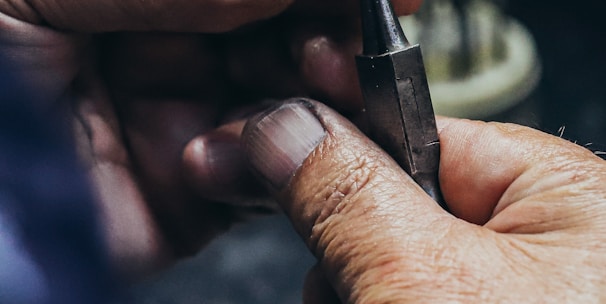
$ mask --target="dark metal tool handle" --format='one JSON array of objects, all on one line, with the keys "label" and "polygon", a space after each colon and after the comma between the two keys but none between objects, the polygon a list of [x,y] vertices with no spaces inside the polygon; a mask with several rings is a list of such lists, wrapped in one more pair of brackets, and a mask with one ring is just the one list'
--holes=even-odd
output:
[{"label": "dark metal tool handle", "polygon": [[364,41],[364,53],[356,58],[360,82],[367,112],[371,137],[376,142],[397,161],[400,166],[442,207],[448,210],[440,190],[439,177],[440,147],[432,104],[420,47],[409,44],[394,13],[389,0],[361,0]]}]

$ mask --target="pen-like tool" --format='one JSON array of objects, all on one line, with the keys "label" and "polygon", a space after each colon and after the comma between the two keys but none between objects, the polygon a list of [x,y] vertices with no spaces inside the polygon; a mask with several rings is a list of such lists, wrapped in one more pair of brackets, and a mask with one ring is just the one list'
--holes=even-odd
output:
[{"label": "pen-like tool", "polygon": [[448,210],[441,193],[438,176],[440,156],[440,148],[434,114],[421,52],[419,44],[412,46],[407,40],[395,14],[389,0],[361,0],[363,40],[363,54],[356,58],[358,71],[370,129],[370,137],[395,159],[398,163],[439,205]]}]

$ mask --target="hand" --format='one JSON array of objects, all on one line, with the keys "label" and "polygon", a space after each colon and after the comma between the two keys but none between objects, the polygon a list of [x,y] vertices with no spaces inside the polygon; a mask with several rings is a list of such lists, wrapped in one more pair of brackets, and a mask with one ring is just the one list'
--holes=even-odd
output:
[{"label": "hand", "polygon": [[[356,15],[357,1],[305,1],[283,0],[239,1],[206,0],[194,1],[37,1],[9,0],[0,2],[0,60],[9,61],[13,74],[27,81],[27,87],[40,95],[40,107],[72,106],[75,114],[74,126],[80,152],[92,176],[93,184],[99,195],[110,248],[115,261],[125,272],[138,273],[176,257],[194,253],[212,237],[248,214],[270,208],[265,203],[266,193],[254,184],[241,158],[239,147],[239,136],[246,117],[271,100],[298,95],[309,95],[329,101],[332,106],[353,115],[360,111],[360,98],[353,85],[357,83],[352,57],[359,52]],[[393,3],[402,14],[416,9],[421,2],[400,0]]]},{"label": "hand", "polygon": [[606,162],[581,147],[557,137],[517,125],[442,118],[438,120],[441,145],[440,180],[444,196],[453,214],[448,214],[426,195],[397,164],[346,120],[322,104],[304,100],[289,102],[251,120],[245,128],[242,138],[248,159],[269,187],[301,236],[318,259],[319,265],[309,274],[305,289],[306,303],[335,303],[338,298],[344,303],[542,302],[598,302],[606,298]]}]

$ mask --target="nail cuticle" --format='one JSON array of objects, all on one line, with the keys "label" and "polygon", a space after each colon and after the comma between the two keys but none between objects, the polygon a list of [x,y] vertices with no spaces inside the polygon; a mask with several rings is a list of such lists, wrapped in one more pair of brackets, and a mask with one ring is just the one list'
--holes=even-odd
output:
[{"label": "nail cuticle", "polygon": [[298,99],[283,104],[277,105],[260,116],[251,126],[247,126],[244,137],[244,149],[253,168],[275,188],[280,189],[287,185],[307,158],[325,138],[327,133],[315,114],[312,113],[313,104],[305,99]]}]

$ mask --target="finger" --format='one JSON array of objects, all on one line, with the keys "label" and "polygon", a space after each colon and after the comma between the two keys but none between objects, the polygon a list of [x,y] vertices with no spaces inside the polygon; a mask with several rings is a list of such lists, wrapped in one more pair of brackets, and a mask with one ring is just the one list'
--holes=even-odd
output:
[{"label": "finger", "polygon": [[506,132],[499,132],[497,125],[489,125],[484,122],[455,120],[441,117],[438,122],[440,137],[441,152],[440,169],[441,187],[452,213],[468,221],[478,224],[485,224],[492,215],[495,207],[505,191],[514,180],[526,168],[519,146],[513,143],[510,136],[503,138]]},{"label": "finger", "polygon": [[82,75],[78,83],[79,91],[75,105],[76,120],[74,124],[76,144],[79,156],[88,169],[97,195],[103,222],[104,233],[114,267],[127,278],[136,278],[162,266],[169,260],[169,254],[163,236],[155,222],[152,214],[146,203],[132,170],[133,168],[124,145],[118,120],[104,87],[96,77]]},{"label": "finger", "polygon": [[315,265],[308,273],[305,280],[303,291],[303,304],[337,304],[341,303],[334,289],[326,277],[320,265]]},{"label": "finger", "polygon": [[[360,92],[355,60],[355,56],[361,54],[362,50],[359,15],[359,1],[340,2],[311,0],[313,1],[297,1],[293,10],[299,13],[298,25],[293,32],[291,44],[291,49],[296,63],[298,64],[302,79],[306,85],[312,98],[330,101],[330,106],[345,114],[350,118],[351,114],[358,115],[363,107],[362,97]],[[420,7],[422,0],[396,0],[392,2],[397,15],[405,15],[413,13]]]},{"label": "finger", "polygon": [[246,120],[240,120],[224,125],[219,128],[196,137],[187,144],[183,153],[183,170],[185,179],[193,190],[204,198],[219,202],[243,206],[264,206],[269,208],[276,209],[275,203],[268,199],[267,191],[254,178],[246,164],[240,144],[240,135]]},{"label": "finger", "polygon": [[218,116],[213,105],[190,100],[168,99],[155,100],[143,99],[118,99],[116,103],[126,143],[138,184],[160,228],[176,257],[188,256],[196,253],[214,237],[229,228],[234,222],[259,213],[267,213],[267,208],[255,208],[259,206],[225,204],[211,198],[202,196],[187,182],[183,166],[183,150],[196,136],[214,130]]},{"label": "finger", "polygon": [[215,128],[219,116],[222,111],[217,100],[222,100],[222,90],[219,84],[224,78],[219,71],[219,61],[209,42],[199,35],[187,34],[170,35],[157,33],[136,33],[134,34],[115,34],[103,37],[101,44],[102,54],[101,58],[103,73],[116,103],[133,158],[151,191],[175,192],[183,196],[182,185],[181,162],[182,148],[193,138]]},{"label": "finger", "polygon": [[253,31],[229,35],[227,41],[227,60],[231,79],[245,91],[249,100],[251,94],[279,98],[290,96],[310,96],[314,98],[324,100],[332,107],[351,118],[362,113],[363,106],[355,66],[355,55],[360,53],[360,45],[356,25],[352,25],[350,20],[341,16],[334,16],[330,18],[306,18],[299,16],[289,16],[288,20],[283,19],[260,26]]},{"label": "finger", "polygon": [[25,21],[37,24],[45,23],[59,29],[92,32],[129,31],[149,31],[153,30],[172,31],[223,32],[253,21],[269,18],[283,11],[291,4],[293,0],[253,0],[231,1],[217,0],[195,1],[171,1],[167,0],[155,1],[126,1],[122,0],[102,1],[80,1],[16,0],[9,1],[11,5],[0,6],[8,14]]},{"label": "finger", "polygon": [[174,251],[176,256],[187,256],[195,253],[217,233],[228,228],[233,219],[231,207],[214,204],[207,204],[192,193],[186,185],[181,170],[181,159],[184,146],[198,134],[204,133],[215,125],[212,119],[215,115],[212,109],[195,101],[174,99],[160,100],[121,100],[117,101],[125,138],[138,182],[149,206],[154,211],[154,216]]},{"label": "finger", "polygon": [[[530,231],[539,227],[534,224],[540,216],[543,222],[550,222],[553,229],[566,223],[560,219],[580,220],[574,216],[585,211],[581,208],[576,208],[579,202],[597,202],[604,193],[592,191],[579,192],[570,190],[577,188],[590,188],[601,189],[600,180],[605,179],[606,163],[588,150],[566,140],[525,127],[516,125],[441,118],[438,122],[440,131],[441,155],[440,181],[445,198],[454,214],[466,220],[483,225],[490,220],[487,226],[498,231]],[[543,224],[541,232],[549,228]],[[554,202],[559,202],[557,209]],[[593,221],[582,221],[588,223]]]},{"label": "finger", "polygon": [[[232,222],[248,215],[268,211],[219,203],[227,201],[231,203],[242,194],[231,189],[230,198],[220,195],[227,193],[226,184],[213,189],[213,193],[205,193],[201,190],[207,184],[192,184],[183,162],[184,150],[191,141],[198,136],[212,131],[242,109],[229,109],[233,105],[226,102],[229,94],[221,84],[226,80],[221,68],[222,63],[211,38],[203,35],[191,34],[132,33],[105,35],[102,40],[102,60],[103,74],[114,99],[134,169],[138,177],[138,183],[160,226],[176,255],[181,256],[193,254],[216,234],[227,229]],[[197,167],[199,172],[208,173],[203,165]],[[212,148],[229,141],[216,141]],[[205,181],[218,182],[211,177]],[[192,175],[199,178],[205,174]],[[217,138],[210,135],[207,139]]]},{"label": "finger", "polygon": [[[234,202],[250,194],[261,194],[249,183],[244,183],[247,171],[237,167],[239,153],[232,147],[239,147],[239,135],[242,125],[231,123],[211,134],[207,134],[239,112],[253,110],[244,106],[232,108],[233,104],[228,102],[230,92],[224,89],[226,76],[222,69],[222,61],[211,38],[203,35],[190,34],[130,33],[107,35],[102,39],[102,63],[104,75],[117,102],[134,158],[151,191],[159,190],[179,196],[184,194],[184,178],[189,181],[194,191],[206,199]],[[230,166],[221,169],[217,161],[222,159]],[[237,182],[245,192],[234,189],[230,182]],[[205,162],[212,158],[214,162]],[[205,135],[193,139],[200,134]]]},{"label": "finger", "polygon": [[320,100],[329,100],[332,107],[343,113],[359,113],[363,106],[362,96],[360,92],[355,60],[355,56],[361,53],[361,42],[359,38],[357,26],[350,23],[342,22],[338,19],[333,21],[326,20],[322,22],[314,21],[302,22],[293,32],[291,46],[293,57],[298,65],[303,81],[306,85],[311,96]]},{"label": "finger", "polygon": [[[252,166],[276,192],[276,197],[298,232],[319,259],[324,270],[343,301],[350,303],[361,301],[364,294],[387,293],[401,284],[427,286],[425,274],[439,272],[436,264],[447,262],[441,258],[429,259],[424,255],[442,252],[451,237],[444,237],[452,230],[477,229],[464,226],[445,212],[433,201],[386,154],[342,117],[322,105],[306,101],[291,101],[249,121],[243,133],[243,147]],[[403,300],[394,293],[388,299]],[[446,263],[458,263],[451,260]]]},{"label": "finger", "polygon": [[0,60],[3,64],[3,68],[19,80],[18,84],[23,86],[19,89],[28,92],[35,92],[38,103],[36,106],[47,107],[55,102],[63,95],[80,68],[82,59],[82,52],[88,43],[88,37],[81,35],[71,35],[50,30],[41,26],[32,25],[12,18],[2,13],[2,4],[0,4]]}]

